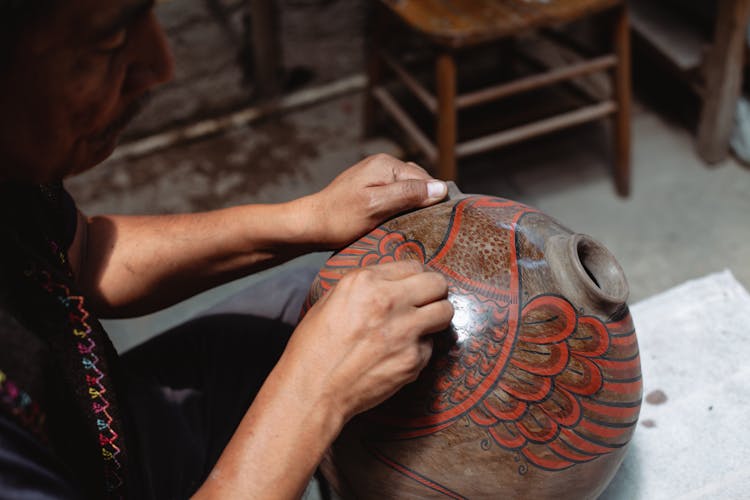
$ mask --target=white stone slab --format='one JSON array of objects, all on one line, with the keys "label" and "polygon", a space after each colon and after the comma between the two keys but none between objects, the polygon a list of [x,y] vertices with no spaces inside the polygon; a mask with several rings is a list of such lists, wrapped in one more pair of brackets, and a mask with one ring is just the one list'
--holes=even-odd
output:
[{"label": "white stone slab", "polygon": [[[639,425],[624,463],[613,482],[601,498],[606,500],[713,499],[746,499],[750,498],[750,372],[750,294],[737,282],[728,270],[688,282],[638,303],[631,308],[639,339],[644,383],[644,400]],[[667,397],[662,404],[650,404],[648,395],[661,390]]]}]

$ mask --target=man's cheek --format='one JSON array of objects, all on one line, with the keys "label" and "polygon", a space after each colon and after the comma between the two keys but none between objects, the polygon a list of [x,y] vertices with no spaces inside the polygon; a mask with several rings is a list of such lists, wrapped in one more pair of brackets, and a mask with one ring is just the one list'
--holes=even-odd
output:
[{"label": "man's cheek", "polygon": [[85,78],[79,78],[71,88],[68,99],[72,128],[82,133],[95,133],[99,129],[107,126],[110,121],[116,117],[119,89],[116,83],[100,77],[95,78],[91,77]]}]

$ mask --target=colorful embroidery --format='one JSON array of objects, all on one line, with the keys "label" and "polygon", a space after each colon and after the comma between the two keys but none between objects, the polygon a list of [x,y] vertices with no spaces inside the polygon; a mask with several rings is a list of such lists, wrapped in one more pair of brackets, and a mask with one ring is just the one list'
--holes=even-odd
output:
[{"label": "colorful embroidery", "polygon": [[90,409],[93,415],[105,470],[106,485],[109,491],[113,492],[122,486],[123,482],[120,471],[123,467],[118,457],[122,451],[118,445],[119,434],[113,429],[113,418],[110,413],[110,403],[107,398],[108,389],[104,386],[104,374],[100,368],[100,358],[96,355],[97,345],[92,335],[93,330],[88,322],[89,314],[84,307],[84,297],[72,295],[68,287],[54,281],[47,271],[35,273],[45,291],[55,296],[68,313],[68,323],[71,333],[76,339],[75,347],[83,369],[83,381],[91,401]]},{"label": "colorful embroidery", "polygon": [[[3,270],[13,281],[4,289],[11,292],[8,305],[13,316],[49,349],[42,361],[49,355],[54,363],[49,367],[60,372],[61,384],[72,391],[63,403],[77,411],[84,431],[80,439],[76,433],[79,449],[61,448],[63,456],[93,455],[100,458],[101,469],[86,471],[80,469],[89,465],[89,459],[70,463],[73,472],[94,473],[90,478],[102,491],[96,497],[119,498],[125,497],[126,465],[126,448],[110,364],[117,355],[95,317],[89,315],[84,297],[76,295],[74,274],[67,257],[67,250],[74,237],[77,215],[75,204],[60,183],[40,186],[7,183],[3,186],[4,219],[8,232],[8,260],[11,266]],[[13,403],[17,412],[26,401],[14,391],[18,388],[6,383],[0,395],[0,407]],[[60,415],[62,425],[68,419],[67,411]]]},{"label": "colorful embroidery", "polygon": [[41,410],[38,404],[32,400],[29,394],[19,388],[13,381],[9,380],[6,374],[0,370],[0,406],[6,409],[14,417],[19,420],[22,425],[44,441],[45,437],[42,431],[45,420],[45,414]]}]

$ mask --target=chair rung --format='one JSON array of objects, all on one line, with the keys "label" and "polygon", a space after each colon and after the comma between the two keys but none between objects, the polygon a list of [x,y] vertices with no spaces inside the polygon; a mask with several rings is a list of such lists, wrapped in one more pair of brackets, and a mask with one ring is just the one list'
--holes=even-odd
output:
[{"label": "chair rung", "polygon": [[462,157],[487,151],[565,128],[581,124],[601,118],[616,112],[618,107],[615,101],[610,100],[588,106],[582,108],[500,132],[461,143],[456,146],[456,153],[458,157]]},{"label": "chair rung", "polygon": [[419,81],[408,72],[406,68],[384,51],[380,51],[379,54],[382,59],[393,71],[396,75],[404,84],[423,104],[428,110],[434,114],[437,112],[437,100],[434,95],[429,92]]},{"label": "chair rung", "polygon": [[410,137],[422,151],[426,156],[429,162],[435,162],[437,155],[437,149],[433,144],[419,128],[413,120],[409,117],[407,113],[383,87],[377,87],[373,89],[373,96],[383,107],[383,108]]},{"label": "chair rung", "polygon": [[617,65],[617,56],[610,54],[561,68],[550,70],[540,74],[533,75],[507,83],[487,88],[477,91],[461,95],[456,98],[456,105],[460,109],[476,105],[532,90],[587,74],[605,70]]},{"label": "chair rung", "polygon": [[572,37],[559,30],[551,28],[544,28],[538,31],[539,35],[558,46],[566,49],[584,58],[591,58],[595,55],[591,48]]}]

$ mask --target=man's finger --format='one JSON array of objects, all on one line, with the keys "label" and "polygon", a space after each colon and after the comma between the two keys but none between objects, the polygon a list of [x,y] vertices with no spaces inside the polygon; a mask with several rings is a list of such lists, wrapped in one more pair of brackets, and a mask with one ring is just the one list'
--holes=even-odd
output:
[{"label": "man's finger", "polygon": [[433,178],[424,168],[413,162],[408,162],[404,163],[402,162],[398,165],[394,166],[393,173],[394,181],[417,180],[432,180]]},{"label": "man's finger", "polygon": [[404,162],[392,156],[384,154],[380,154],[368,158],[361,164],[367,171],[370,182],[379,185],[388,184],[405,180],[429,180],[433,178],[425,169],[413,162]]},{"label": "man's finger", "polygon": [[421,362],[420,363],[419,371],[421,372],[428,365],[433,353],[434,347],[434,339],[430,336],[425,336],[420,339],[418,348],[419,348]]},{"label": "man's finger", "polygon": [[448,284],[445,278],[437,272],[426,272],[408,277],[403,280],[404,288],[403,287],[404,298],[409,304],[416,307],[420,307],[446,298],[448,293]]},{"label": "man's finger", "polygon": [[444,199],[447,194],[447,185],[444,181],[430,180],[406,180],[380,186],[374,186],[369,188],[372,192],[376,212],[383,217],[388,217],[410,209],[425,207],[436,203]]},{"label": "man's finger", "polygon": [[430,303],[417,309],[416,314],[416,320],[421,327],[424,334],[430,334],[439,332],[449,327],[454,313],[453,305],[446,299]]},{"label": "man's finger", "polygon": [[392,281],[401,280],[424,272],[424,266],[421,262],[414,260],[402,260],[400,261],[392,262],[383,264],[379,264],[365,267],[364,269],[370,270],[376,273],[380,278]]}]

